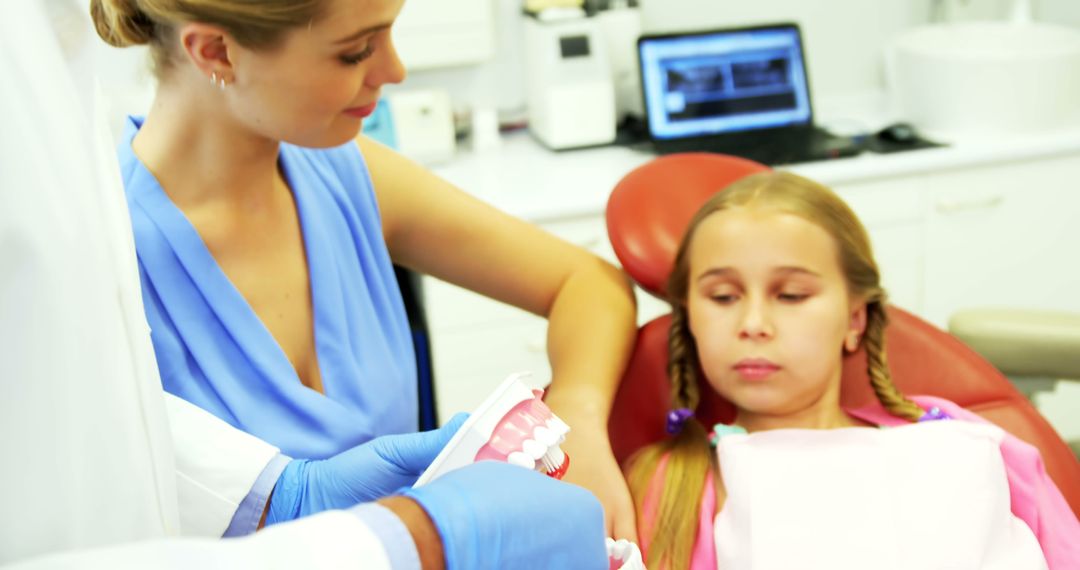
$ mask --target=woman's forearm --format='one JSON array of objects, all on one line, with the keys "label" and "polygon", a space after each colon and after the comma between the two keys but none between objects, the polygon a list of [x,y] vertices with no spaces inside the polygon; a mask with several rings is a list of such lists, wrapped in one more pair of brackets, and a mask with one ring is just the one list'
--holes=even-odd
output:
[{"label": "woman's forearm", "polygon": [[547,341],[553,381],[547,400],[555,409],[573,407],[579,420],[584,417],[595,418],[601,425],[605,425],[614,395],[633,346],[636,328],[636,305],[631,284],[624,274],[613,266],[594,257],[593,263],[585,264],[568,278],[561,288],[550,311]]}]

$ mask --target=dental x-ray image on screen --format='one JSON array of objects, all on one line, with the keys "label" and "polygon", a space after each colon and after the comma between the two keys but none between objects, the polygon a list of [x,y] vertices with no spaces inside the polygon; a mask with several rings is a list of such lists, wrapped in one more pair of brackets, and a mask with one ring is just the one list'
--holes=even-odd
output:
[{"label": "dental x-ray image on screen", "polygon": [[799,29],[795,24],[778,24],[767,26],[641,37],[638,44],[640,67],[646,115],[650,137],[659,152],[706,150],[743,155],[771,164],[835,157],[848,141],[814,127],[809,85]]}]

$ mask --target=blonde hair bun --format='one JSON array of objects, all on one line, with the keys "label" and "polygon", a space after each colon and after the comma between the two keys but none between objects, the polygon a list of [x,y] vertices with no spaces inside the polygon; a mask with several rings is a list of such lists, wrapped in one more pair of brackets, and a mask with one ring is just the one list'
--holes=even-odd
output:
[{"label": "blonde hair bun", "polygon": [[90,0],[90,13],[99,36],[110,45],[118,47],[149,44],[154,35],[155,23],[138,7],[138,0]]}]

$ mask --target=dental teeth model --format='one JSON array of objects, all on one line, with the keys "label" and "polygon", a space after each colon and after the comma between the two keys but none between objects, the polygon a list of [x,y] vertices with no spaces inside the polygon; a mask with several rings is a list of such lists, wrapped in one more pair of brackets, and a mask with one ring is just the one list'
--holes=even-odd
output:
[{"label": "dental teeth model", "polygon": [[[509,376],[470,416],[416,482],[414,487],[419,487],[450,471],[481,460],[493,460],[506,462],[546,474],[560,480],[569,468],[569,457],[559,447],[570,430],[569,426],[554,414],[541,399],[543,391],[530,389],[523,381],[529,373],[517,373]],[[608,537],[605,544],[609,558],[609,565],[612,570],[645,570],[639,549],[635,544],[624,540],[615,541]]]},{"label": "dental teeth model", "polygon": [[569,468],[569,457],[559,447],[569,431],[569,426],[553,414],[541,399],[543,391],[530,389],[521,379],[528,377],[528,373],[518,373],[510,376],[475,410],[423,474],[418,479],[415,486],[421,486],[454,469],[482,460],[497,460],[539,471],[560,480]]}]

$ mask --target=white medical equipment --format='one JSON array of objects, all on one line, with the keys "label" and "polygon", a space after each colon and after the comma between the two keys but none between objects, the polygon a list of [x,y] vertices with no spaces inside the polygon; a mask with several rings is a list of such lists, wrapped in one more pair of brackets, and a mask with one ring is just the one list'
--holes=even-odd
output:
[{"label": "white medical equipment", "polygon": [[451,159],[456,151],[456,137],[450,93],[443,89],[424,89],[418,90],[397,91],[388,97],[391,124],[397,144],[397,149],[403,154],[423,164],[436,164]]},{"label": "white medical equipment", "polygon": [[552,19],[543,12],[536,16],[526,16],[525,35],[529,130],[547,147],[557,150],[606,144],[614,141],[616,132],[615,91],[607,51],[596,20],[584,17],[582,13]]}]

